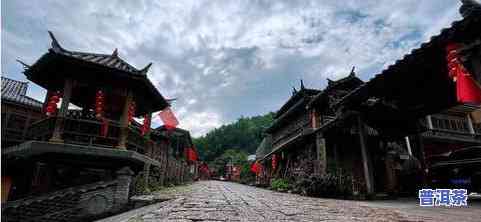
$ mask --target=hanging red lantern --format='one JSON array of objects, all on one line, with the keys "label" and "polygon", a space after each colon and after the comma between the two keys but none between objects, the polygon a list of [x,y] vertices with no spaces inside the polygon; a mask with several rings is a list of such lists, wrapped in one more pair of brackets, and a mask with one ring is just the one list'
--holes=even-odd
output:
[{"label": "hanging red lantern", "polygon": [[128,124],[130,125],[132,121],[135,114],[136,105],[134,101],[133,101],[129,104],[128,113]]},{"label": "hanging red lantern", "polygon": [[257,162],[254,162],[251,166],[250,170],[257,175],[258,174],[260,169],[259,168],[259,162],[255,161]]},{"label": "hanging red lantern", "polygon": [[96,118],[101,120],[104,114],[104,105],[105,99],[104,94],[102,90],[98,90],[96,93],[95,102],[95,110]]},{"label": "hanging red lantern", "polygon": [[147,113],[144,117],[143,125],[142,126],[141,131],[141,135],[143,136],[147,134],[150,130],[151,120],[149,115]]},{"label": "hanging red lantern", "polygon": [[272,169],[275,170],[277,166],[277,156],[278,155],[274,154],[272,156]]},{"label": "hanging red lantern", "polygon": [[55,115],[57,111],[57,104],[60,100],[59,94],[60,93],[56,92],[49,98],[46,109],[46,115],[50,117]]},{"label": "hanging red lantern", "polygon": [[56,103],[58,103],[60,101],[60,97],[56,94],[55,93],[52,97],[52,101]]}]

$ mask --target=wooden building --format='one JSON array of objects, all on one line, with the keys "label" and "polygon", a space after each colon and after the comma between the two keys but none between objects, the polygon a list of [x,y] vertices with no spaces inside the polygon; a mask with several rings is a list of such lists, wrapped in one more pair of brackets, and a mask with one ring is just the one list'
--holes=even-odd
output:
[{"label": "wooden building", "polygon": [[24,82],[18,81],[4,77],[1,77],[1,113],[2,117],[1,121],[2,123],[2,149],[19,144],[25,141],[27,137],[28,127],[31,123],[35,122],[43,117],[42,109],[43,103],[27,96],[28,82]]},{"label": "wooden building", "polygon": [[[460,100],[460,81],[454,83],[451,71],[447,67],[452,67],[449,48],[455,45],[459,63],[466,68],[464,72],[471,74],[474,87],[479,87],[481,77],[481,5],[472,1],[464,1],[460,11],[463,16],[462,20],[453,22],[451,26],[402,58],[365,83],[356,77],[353,71],[346,77],[337,81],[328,81],[328,87],[314,95],[285,125],[297,126],[290,131],[277,127],[281,115],[291,99],[280,110],[272,127],[267,131],[273,140],[271,149],[260,146],[258,159],[264,163],[261,181],[265,183],[272,177],[295,178],[303,178],[313,175],[321,175],[326,173],[349,174],[353,179],[353,192],[372,195],[377,193],[396,194],[403,192],[414,194],[416,187],[428,183],[435,185],[437,167],[444,169],[440,173],[462,168],[466,169],[466,174],[460,176],[473,180],[481,175],[479,147],[481,143],[479,117],[480,103],[467,103]],[[468,147],[471,155],[478,154],[454,161],[438,161],[435,157],[445,153],[465,151]],[[481,186],[465,185],[471,191],[479,191]],[[278,143],[279,138],[289,138],[284,141]],[[306,119],[303,124],[296,119]],[[404,183],[400,181],[413,181],[413,183]],[[270,150],[266,155],[264,150]]]},{"label": "wooden building", "polygon": [[[185,151],[193,148],[189,132],[181,129],[161,128],[154,130],[150,128],[150,121],[154,112],[166,109],[170,106],[169,101],[164,98],[147,77],[147,73],[151,64],[142,69],[137,69],[120,58],[116,49],[112,54],[85,53],[67,50],[62,47],[51,32],[51,48],[31,66],[26,65],[24,73],[29,80],[48,91],[43,107],[46,114],[36,121],[32,119],[27,122],[26,142],[13,146],[2,148],[2,181],[11,181],[11,186],[4,197],[9,200],[1,206],[4,221],[81,221],[120,211],[127,206],[137,175],[143,175],[144,182],[159,184],[180,184],[195,177],[195,160],[185,155]],[[31,111],[39,115],[42,106],[37,102],[32,102]],[[143,124],[137,123],[134,118],[144,118]],[[2,133],[9,129],[2,126]],[[24,87],[18,90],[24,94]]]}]

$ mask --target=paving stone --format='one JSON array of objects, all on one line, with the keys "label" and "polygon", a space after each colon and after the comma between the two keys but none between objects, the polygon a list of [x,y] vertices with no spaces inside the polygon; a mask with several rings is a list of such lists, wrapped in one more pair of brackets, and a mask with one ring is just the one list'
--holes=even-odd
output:
[{"label": "paving stone", "polygon": [[429,209],[418,207],[415,201],[403,205],[395,201],[391,203],[341,200],[305,197],[300,195],[274,192],[269,190],[228,182],[214,181],[201,181],[193,184],[186,192],[175,194],[176,198],[165,202],[157,209],[150,210],[139,215],[131,215],[131,218],[140,218],[142,222],[173,221],[185,222],[189,221],[216,222],[222,221],[259,222],[282,221],[297,221],[301,222],[314,221],[401,221],[407,222],[416,221],[478,221],[481,210],[481,205],[475,205],[462,209],[433,208]]}]

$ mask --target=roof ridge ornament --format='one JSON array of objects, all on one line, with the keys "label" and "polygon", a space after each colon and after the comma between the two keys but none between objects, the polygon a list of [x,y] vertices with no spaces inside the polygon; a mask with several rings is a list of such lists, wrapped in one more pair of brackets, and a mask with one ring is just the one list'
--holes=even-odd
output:
[{"label": "roof ridge ornament", "polygon": [[292,95],[295,95],[297,93],[297,89],[295,87],[291,87],[293,88]]},{"label": "roof ridge ornament", "polygon": [[302,79],[300,79],[300,84],[301,90],[304,89],[305,89],[305,87]]},{"label": "roof ridge ornament", "polygon": [[29,65],[19,59],[16,59],[16,61],[20,63],[22,66],[23,64],[24,69],[27,69],[31,67],[31,65]]},{"label": "roof ridge ornament", "polygon": [[113,57],[118,57],[118,50],[119,49],[115,48],[112,54]]},{"label": "roof ridge ornament", "polygon": [[64,49],[62,48],[52,32],[50,31],[48,31],[49,34],[51,39],[52,39],[51,45],[52,49],[56,52],[63,51]]},{"label": "roof ridge ornament", "polygon": [[461,0],[462,4],[462,5],[459,10],[460,14],[465,18],[472,15],[481,15],[481,3],[475,0]]},{"label": "roof ridge ornament", "polygon": [[330,85],[333,83],[334,83],[334,81],[328,78],[326,78],[329,86]]},{"label": "roof ridge ornament", "polygon": [[152,65],[152,62],[147,65],[142,69],[140,71],[141,74],[146,74]]},{"label": "roof ridge ornament", "polygon": [[349,75],[351,77],[355,77],[356,76],[355,73],[355,66],[353,66]]}]

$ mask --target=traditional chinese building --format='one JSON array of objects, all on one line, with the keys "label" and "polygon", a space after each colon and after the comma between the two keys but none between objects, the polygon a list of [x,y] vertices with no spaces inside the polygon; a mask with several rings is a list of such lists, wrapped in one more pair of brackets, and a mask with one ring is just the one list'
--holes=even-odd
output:
[{"label": "traditional chinese building", "polygon": [[[25,65],[24,73],[29,80],[47,90],[42,117],[36,121],[31,120],[26,123],[28,130],[21,135],[27,136],[27,141],[11,147],[2,148],[2,181],[11,181],[11,187],[2,194],[8,201],[1,206],[5,221],[81,221],[116,212],[125,208],[133,191],[129,188],[139,179],[136,175],[142,175],[146,183],[165,184],[180,184],[195,177],[196,156],[189,132],[169,125],[152,131],[150,124],[153,113],[159,111],[166,112],[170,105],[147,77],[147,73],[151,64],[142,69],[137,69],[120,58],[117,49],[111,54],[86,53],[67,50],[61,46],[51,32],[52,41],[51,48],[32,65]],[[41,105],[25,96],[25,85],[21,85],[17,91],[19,101],[29,101],[34,105],[30,108],[37,113],[43,109]],[[143,118],[143,124],[137,123],[134,118]],[[9,129],[2,126],[2,133]],[[4,87],[2,78],[2,98]]]},{"label": "traditional chinese building", "polygon": [[28,96],[27,97],[28,82],[24,82],[18,81],[4,77],[1,77],[1,93],[2,135],[2,149],[8,147],[22,143],[26,140],[28,131],[28,126],[35,122],[43,117],[42,109],[43,103]]},{"label": "traditional chinese building", "polygon": [[[323,173],[349,174],[353,179],[353,191],[360,193],[372,194],[379,193],[396,194],[400,192],[414,193],[416,186],[429,183],[435,186],[436,174],[452,175],[452,179],[462,179],[466,181],[478,181],[480,176],[479,147],[481,140],[479,117],[481,100],[480,82],[481,78],[481,6],[473,1],[464,1],[460,11],[464,19],[455,22],[448,28],[402,58],[365,83],[358,79],[353,72],[345,78],[335,81],[328,80],[328,86],[310,99],[292,119],[299,118],[308,115],[308,124],[298,124],[290,119],[285,125],[299,126],[292,131],[283,131],[273,127],[267,131],[273,139],[272,148],[266,148],[263,141],[258,150],[258,160],[263,161],[264,171],[261,175],[269,177],[304,177]],[[297,144],[288,150],[287,146],[277,145],[275,138],[299,138]],[[468,182],[465,187],[478,192],[481,187],[473,182]],[[436,160],[440,155],[446,157],[451,155],[454,160]],[[404,183],[400,181],[412,181],[412,183]],[[278,113],[283,114],[282,107]]]}]

